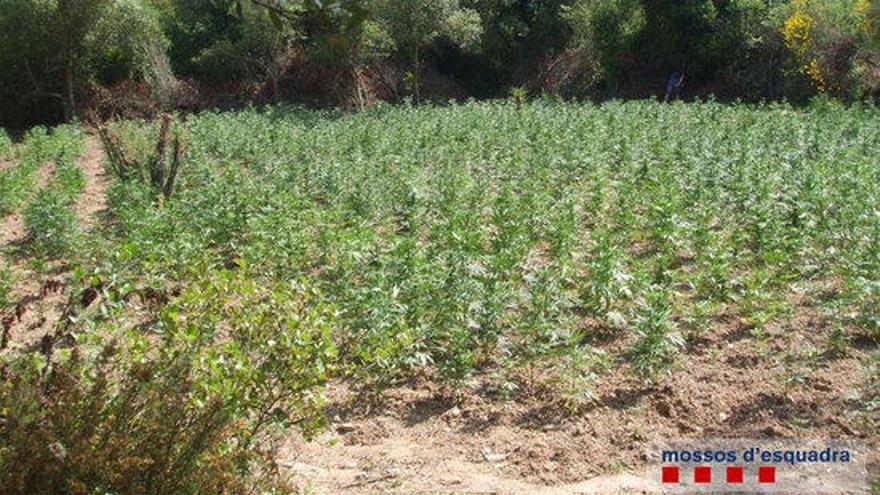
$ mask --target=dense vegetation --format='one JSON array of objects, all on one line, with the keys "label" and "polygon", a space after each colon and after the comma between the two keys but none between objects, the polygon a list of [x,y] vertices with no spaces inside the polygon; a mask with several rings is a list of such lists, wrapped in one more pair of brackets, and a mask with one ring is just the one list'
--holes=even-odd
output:
[{"label": "dense vegetation", "polygon": [[[875,108],[847,110],[835,105],[798,113],[784,106],[753,109],[712,104],[668,107],[652,103],[591,106],[539,103],[516,110],[509,104],[466,105],[447,108],[384,108],[343,118],[284,109],[201,115],[188,122],[191,142],[187,172],[175,201],[157,210],[140,182],[119,185],[110,196],[119,224],[100,252],[114,252],[113,271],[136,280],[182,280],[229,266],[272,280],[307,280],[340,308],[342,360],[349,372],[371,379],[390,379],[413,365],[434,365],[449,379],[464,379],[487,361],[517,368],[556,353],[582,353],[579,321],[586,316],[643,332],[648,340],[671,325],[669,305],[674,302],[678,316],[700,324],[726,304],[736,304],[743,317],[754,319],[755,329],[784,311],[785,285],[793,279],[840,276],[863,306],[853,317],[868,323],[876,308],[875,279],[878,272],[877,157],[880,135]],[[676,339],[661,340],[662,354],[641,353],[649,376],[673,357]],[[153,131],[149,127],[129,130],[134,141]]]},{"label": "dense vegetation", "polygon": [[[19,197],[6,211],[25,203],[31,256],[38,260],[64,259],[71,272],[70,313],[40,354],[6,355],[0,392],[0,472],[11,478],[3,484],[21,492],[229,493],[268,487],[274,470],[258,454],[276,428],[297,425],[309,432],[320,423],[322,386],[333,374],[376,387],[426,372],[447,384],[466,385],[477,375],[492,375],[490,395],[514,399],[540,382],[577,409],[592,401],[591,388],[610,369],[624,368],[649,384],[675,373],[675,360],[721,317],[744,318],[759,350],[769,324],[790,317],[794,295],[814,298],[827,325],[827,352],[844,352],[852,339],[878,342],[880,306],[880,112],[871,104],[847,107],[828,101],[798,110],[788,105],[661,104],[654,102],[579,104],[539,100],[417,107],[379,107],[353,114],[286,107],[198,114],[165,130],[150,122],[127,121],[110,127],[130,161],[157,164],[157,134],[173,134],[188,143],[175,190],[166,200],[147,167],[115,179],[107,198],[111,223],[84,231],[67,209],[82,185],[70,163],[82,142],[76,127],[34,131],[9,153],[22,157],[0,180]],[[33,191],[34,156],[56,161],[56,173],[41,192]],[[628,347],[613,355],[590,343],[602,333],[622,336]],[[869,392],[865,408],[877,407]],[[266,483],[249,486],[254,475]]]},{"label": "dense vegetation", "polygon": [[819,92],[849,99],[875,97],[880,89],[880,61],[877,44],[880,8],[874,0],[663,0],[478,0],[185,0],[0,0],[0,125],[17,127],[69,119],[96,109],[104,116],[113,114],[146,115],[172,107],[189,109],[257,102],[295,101],[328,106],[363,106],[382,99],[391,101],[505,96],[512,87],[573,97],[642,96],[661,94],[666,76],[675,68],[688,74],[687,95],[715,95],[731,98],[804,100]]}]

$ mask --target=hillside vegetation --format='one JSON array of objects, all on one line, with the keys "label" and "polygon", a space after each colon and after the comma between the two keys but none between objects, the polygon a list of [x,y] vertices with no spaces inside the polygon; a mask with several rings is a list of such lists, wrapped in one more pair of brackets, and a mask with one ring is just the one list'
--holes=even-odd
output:
[{"label": "hillside vegetation", "polygon": [[339,0],[1,0],[0,5],[0,127],[24,128],[92,115],[149,117],[173,109],[240,108],[249,104],[294,102],[315,107],[365,107],[381,101],[439,101],[505,97],[512,91],[595,99],[645,97],[663,94],[667,77],[675,70],[686,73],[685,98],[713,95],[723,99],[808,101],[812,96],[825,95],[849,101],[876,98],[880,91],[880,5],[874,0]]}]

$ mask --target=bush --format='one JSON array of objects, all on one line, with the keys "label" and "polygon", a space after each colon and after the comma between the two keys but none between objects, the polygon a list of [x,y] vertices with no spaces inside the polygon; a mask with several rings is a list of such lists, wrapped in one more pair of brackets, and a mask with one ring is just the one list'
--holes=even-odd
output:
[{"label": "bush", "polygon": [[5,0],[0,15],[0,95],[0,122],[18,126],[41,122],[55,122],[72,119],[95,92],[86,90],[94,83],[110,85],[129,79],[151,82],[164,60],[165,40],[152,2],[145,0],[93,0],[70,2],[57,2],[46,0]]},{"label": "bush", "polygon": [[170,305],[162,319],[162,339],[147,339],[132,332],[120,339],[127,344],[81,345],[49,358],[29,355],[16,355],[0,365],[0,466],[5,494],[175,493],[180,494],[270,493],[291,490],[273,478],[271,466],[265,465],[260,442],[276,428],[296,424],[310,432],[320,424],[320,388],[330,372],[335,352],[328,335],[333,321],[333,310],[318,301],[316,293],[299,284],[264,285],[237,272],[213,274]]},{"label": "bush", "polygon": [[880,70],[877,63],[880,56],[876,42],[876,34],[878,27],[877,9],[868,1],[837,0],[826,2],[816,2],[808,0],[792,0],[788,8],[787,17],[779,28],[785,40],[786,45],[801,72],[809,79],[818,93],[826,93],[841,97],[863,96],[880,93]]}]

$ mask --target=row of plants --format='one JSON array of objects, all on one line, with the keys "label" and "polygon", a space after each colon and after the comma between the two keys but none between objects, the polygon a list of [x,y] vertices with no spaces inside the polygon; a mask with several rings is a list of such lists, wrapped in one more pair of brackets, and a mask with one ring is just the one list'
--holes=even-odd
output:
[{"label": "row of plants", "polygon": [[37,171],[45,162],[66,154],[65,148],[69,145],[70,134],[79,132],[75,126],[59,126],[50,134],[46,127],[34,127],[26,133],[20,145],[14,145],[3,132],[2,136],[7,140],[0,139],[0,157],[4,157],[10,162],[10,166],[0,169],[0,215],[4,216],[16,210],[31,194],[35,184]]},{"label": "row of plants", "polygon": [[[15,144],[4,132],[0,132],[0,159],[8,160],[8,166],[0,170],[0,218],[19,210],[23,203],[27,203],[24,214],[27,231],[34,253],[44,257],[51,254],[63,254],[61,248],[68,248],[75,234],[76,219],[70,210],[70,204],[83,186],[83,174],[73,162],[82,148],[82,132],[77,126],[59,126],[50,133],[43,127],[34,128],[26,133],[21,144]],[[4,310],[13,303],[11,295],[14,275],[4,259],[13,253],[0,253],[0,310]],[[35,193],[38,169],[49,161],[55,161],[55,178],[49,188]]]},{"label": "row of plants", "polygon": [[54,162],[53,174],[44,188],[37,192],[23,210],[23,215],[30,253],[39,260],[62,257],[70,254],[81,235],[81,229],[73,207],[76,200],[85,185],[84,173],[75,162],[81,153],[84,141],[84,134],[78,126],[60,126],[53,131],[52,136],[55,146],[49,158]]},{"label": "row of plants", "polygon": [[[821,311],[829,350],[844,354],[856,334],[876,343],[879,336],[880,217],[878,213],[880,122],[877,107],[820,102],[804,110],[785,105],[662,104],[650,101],[588,105],[541,100],[424,107],[381,107],[350,115],[279,107],[233,113],[207,112],[182,121],[122,122],[101,130],[116,177],[106,198],[113,223],[84,233],[75,253],[40,237],[60,215],[42,215],[42,193],[25,211],[36,252],[75,260],[68,331],[75,345],[44,348],[42,354],[4,355],[0,370],[0,471],[12,493],[289,493],[272,458],[278,438],[294,426],[311,435],[322,423],[324,385],[333,375],[381,386],[427,371],[456,386],[492,374],[491,390],[503,399],[544,384],[576,408],[594,401],[593,389],[608,371],[623,368],[639,380],[657,384],[676,371],[677,359],[724,318],[743,318],[759,353],[771,329],[794,314],[792,298],[808,296]],[[82,184],[68,162],[81,136],[73,131],[48,189],[66,212]]]},{"label": "row of plants", "polygon": [[[347,116],[287,109],[203,114],[189,120],[190,148],[178,196],[159,210],[140,184],[118,184],[111,193],[111,207],[119,222],[110,241],[116,266],[133,278],[178,283],[206,268],[234,265],[281,281],[306,277],[340,307],[340,329],[336,335],[346,374],[379,383],[404,377],[412,367],[431,366],[451,380],[465,380],[487,364],[521,370],[552,356],[591,353],[589,333],[611,328],[632,341],[627,354],[616,358],[650,380],[672,363],[686,336],[696,337],[715,316],[731,311],[747,319],[759,338],[767,325],[788,315],[791,281],[842,277],[849,298],[836,299],[830,314],[840,316],[857,309],[853,322],[876,333],[876,296],[870,296],[876,277],[877,233],[876,196],[878,131],[874,106],[846,107],[828,102],[800,111],[787,106],[664,105],[648,102],[579,105],[539,101],[519,108],[504,102],[433,108],[382,108]],[[151,142],[156,127],[126,124],[127,140]]]}]

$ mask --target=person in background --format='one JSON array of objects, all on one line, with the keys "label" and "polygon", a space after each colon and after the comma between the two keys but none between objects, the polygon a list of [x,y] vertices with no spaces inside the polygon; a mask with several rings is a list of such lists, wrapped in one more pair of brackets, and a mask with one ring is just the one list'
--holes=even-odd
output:
[{"label": "person in background", "polygon": [[682,71],[674,70],[669,76],[667,83],[664,101],[668,102],[669,101],[674,100],[680,97],[680,94],[685,82],[685,75]]}]

